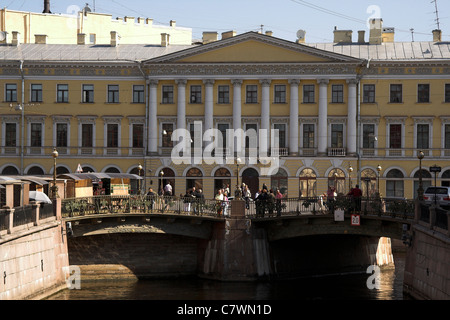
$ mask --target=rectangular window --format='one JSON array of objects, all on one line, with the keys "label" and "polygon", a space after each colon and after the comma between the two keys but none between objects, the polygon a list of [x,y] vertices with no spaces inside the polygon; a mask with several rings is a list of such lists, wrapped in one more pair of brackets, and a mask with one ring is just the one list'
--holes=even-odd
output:
[{"label": "rectangular window", "polygon": [[402,85],[400,84],[391,84],[390,87],[390,103],[402,103]]},{"label": "rectangular window", "polygon": [[42,85],[40,84],[32,84],[31,87],[31,102],[42,102]]},{"label": "rectangular window", "polygon": [[90,34],[89,37],[89,43],[92,44],[96,44],[96,34]]},{"label": "rectangular window", "polygon": [[222,136],[222,143],[223,143],[222,147],[225,148],[227,147],[227,131],[229,128],[229,124],[219,123],[217,127],[220,132]]},{"label": "rectangular window", "polygon": [[315,86],[313,85],[304,85],[303,88],[303,103],[315,103]]},{"label": "rectangular window", "polygon": [[93,124],[82,124],[82,147],[84,147],[88,148],[93,147]]},{"label": "rectangular window", "polygon": [[314,148],[314,124],[303,124],[303,148]]},{"label": "rectangular window", "polygon": [[368,149],[373,149],[375,146],[375,125],[373,124],[363,124],[363,148]]},{"label": "rectangular window", "polygon": [[68,143],[67,144],[68,138],[68,125],[65,123],[58,123],[56,126],[56,146],[59,147],[67,147]]},{"label": "rectangular window", "polygon": [[332,85],[332,103],[342,103],[344,102],[343,93],[343,85]]},{"label": "rectangular window", "polygon": [[60,103],[68,103],[68,95],[69,93],[67,84],[58,84],[57,87],[57,102]]},{"label": "rectangular window", "polygon": [[165,104],[173,104],[174,102],[174,95],[173,86],[163,86],[162,89],[162,103]]},{"label": "rectangular window", "polygon": [[371,84],[367,84],[363,85],[363,103],[375,103],[375,85]]},{"label": "rectangular window", "polygon": [[245,140],[245,148],[254,148],[258,146],[253,145],[255,142],[253,138],[253,133],[256,133],[256,138],[258,135],[258,131],[257,124],[251,123],[247,123],[245,126],[246,135]]},{"label": "rectangular window", "polygon": [[16,123],[6,123],[5,132],[5,147],[16,147],[17,136],[17,132]]},{"label": "rectangular window", "polygon": [[108,85],[108,103],[119,103],[119,85]]},{"label": "rectangular window", "polygon": [[445,127],[445,134],[444,132],[445,138],[444,136],[445,140],[445,149],[450,150],[450,124],[446,124]]},{"label": "rectangular window", "polygon": [[275,85],[274,88],[275,92],[274,93],[274,103],[286,103],[286,86],[284,85]]},{"label": "rectangular window", "polygon": [[6,84],[5,91],[5,101],[8,102],[17,102],[17,85],[15,84]]},{"label": "rectangular window", "polygon": [[143,140],[144,132],[144,128],[143,124],[134,124],[133,127],[133,148],[143,148],[144,145]]},{"label": "rectangular window", "polygon": [[400,124],[391,124],[389,128],[389,148],[394,149],[400,149],[401,147],[401,141],[402,135],[401,131],[402,129],[402,125]]},{"label": "rectangular window", "polygon": [[257,103],[258,101],[258,89],[257,85],[247,85],[246,88],[246,103],[252,104],[253,103]]},{"label": "rectangular window", "polygon": [[445,101],[446,103],[450,103],[450,84],[445,84]]},{"label": "rectangular window", "polygon": [[418,124],[417,127],[417,148],[420,149],[429,149],[429,125],[427,124]]},{"label": "rectangular window", "polygon": [[94,101],[94,85],[83,85],[83,93],[82,102],[85,103],[93,103]]},{"label": "rectangular window", "polygon": [[134,85],[133,88],[133,103],[143,103],[145,102],[144,93],[144,86],[142,85]]},{"label": "rectangular window", "polygon": [[426,103],[430,102],[430,85],[428,84],[419,84],[418,87],[418,94],[417,101],[420,103]]},{"label": "rectangular window", "polygon": [[343,148],[343,124],[332,124],[331,127],[331,147],[334,148]]},{"label": "rectangular window", "polygon": [[42,124],[40,123],[31,123],[31,133],[30,131],[31,137],[31,147],[42,147]]},{"label": "rectangular window", "polygon": [[274,129],[279,131],[278,132],[279,144],[279,148],[286,148],[286,125],[284,124],[274,124]]},{"label": "rectangular window", "polygon": [[112,148],[117,148],[118,146],[118,124],[107,124],[107,147]]},{"label": "rectangular window", "polygon": [[162,126],[163,131],[162,134],[162,147],[173,147],[173,142],[171,139],[173,131],[173,124],[171,123],[163,123]]},{"label": "rectangular window", "polygon": [[221,104],[229,104],[230,102],[230,87],[226,85],[222,85],[218,86],[218,103]]},{"label": "rectangular window", "polygon": [[193,104],[198,104],[202,103],[202,87],[199,85],[192,85],[190,88],[190,103]]}]

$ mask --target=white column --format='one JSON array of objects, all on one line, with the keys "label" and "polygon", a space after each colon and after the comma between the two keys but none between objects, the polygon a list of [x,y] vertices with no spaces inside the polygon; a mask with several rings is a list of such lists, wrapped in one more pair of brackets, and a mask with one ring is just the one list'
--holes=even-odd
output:
[{"label": "white column", "polygon": [[299,88],[300,80],[293,79],[289,80],[290,86],[290,116],[289,129],[290,127],[289,134],[289,154],[292,156],[297,156],[299,148],[299,93]]},{"label": "white column", "polygon": [[357,149],[357,89],[357,79],[347,80],[348,86],[348,108],[347,131],[347,154],[352,155],[356,155]]},{"label": "white column", "polygon": [[159,131],[157,121],[157,96],[158,80],[150,80],[149,87],[149,102],[148,125],[149,123],[148,132],[148,150],[150,154],[157,154],[158,148],[158,133]]},{"label": "white column", "polygon": [[[241,80],[232,80],[233,88],[233,128],[236,133],[238,131],[237,130],[241,129],[241,122],[242,108],[241,103],[242,97],[241,92],[241,88],[243,81]],[[237,152],[238,150],[237,151],[236,140],[235,143],[235,150],[233,151]],[[242,144],[241,146],[243,148]],[[242,139],[241,142],[242,143]]]},{"label": "white column", "polygon": [[186,86],[187,80],[183,79],[181,80],[176,80],[177,88],[177,129],[186,129]]},{"label": "white column", "polygon": [[268,149],[269,151],[271,137],[270,132],[270,88],[271,80],[264,79],[266,80],[260,80],[262,87],[261,111],[261,129],[265,130],[267,134],[266,133],[267,138],[266,141],[260,141],[260,147],[263,154],[267,154]]},{"label": "white column", "polygon": [[323,156],[327,155],[327,122],[328,114],[327,116],[328,102],[328,87],[329,79],[318,79],[319,87],[319,103],[318,126],[318,155]]},{"label": "white column", "polygon": [[[208,79],[203,81],[205,85],[205,115],[204,126],[203,130],[206,131],[210,129],[213,129],[213,113],[214,101],[213,103],[214,97],[214,80]],[[212,143],[211,141],[207,144]]]}]

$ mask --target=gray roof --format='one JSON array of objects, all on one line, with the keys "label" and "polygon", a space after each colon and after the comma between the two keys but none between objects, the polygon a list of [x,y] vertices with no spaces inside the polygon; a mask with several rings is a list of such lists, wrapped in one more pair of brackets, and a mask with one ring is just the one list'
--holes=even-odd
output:
[{"label": "gray roof", "polygon": [[132,61],[138,61],[150,59],[193,47],[193,45],[170,45],[166,47],[162,47],[157,45],[131,45],[123,44],[113,47],[106,45],[82,45],[60,44],[22,44],[18,46],[4,45],[0,45],[0,60],[6,60],[43,61],[55,61],[92,62],[105,61],[109,62]]},{"label": "gray roof", "polygon": [[397,60],[417,60],[444,59],[450,59],[450,42],[396,42],[392,43],[384,43],[379,45],[375,45],[366,43],[361,44],[359,43],[340,44],[330,43],[307,43],[306,45],[316,48],[332,52],[346,55],[361,59],[382,60],[386,61]]}]

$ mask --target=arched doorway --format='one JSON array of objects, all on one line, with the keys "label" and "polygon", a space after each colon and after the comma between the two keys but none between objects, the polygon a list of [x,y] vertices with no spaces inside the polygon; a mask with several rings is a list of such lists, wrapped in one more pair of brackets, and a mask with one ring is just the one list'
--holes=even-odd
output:
[{"label": "arched doorway", "polygon": [[347,194],[346,190],[347,190],[345,183],[345,173],[340,169],[336,168],[331,170],[328,176],[328,187],[335,187],[335,190],[337,194]]},{"label": "arched doorway", "polygon": [[70,173],[68,169],[65,167],[59,166],[61,167],[57,167],[56,171],[57,175],[63,174],[67,174]]},{"label": "arched doorway", "polygon": [[[143,185],[143,181],[145,180],[131,179],[130,182],[130,193],[133,194],[139,194],[144,193],[145,195],[146,191],[142,189],[146,186]],[[144,177],[144,169],[139,170],[138,166],[136,166],[128,173],[133,174],[140,176],[140,177]]]},{"label": "arched doorway", "polygon": [[313,197],[317,195],[317,177],[315,173],[312,169],[307,168],[301,171],[299,178],[300,185],[300,189],[299,196],[301,191],[301,197]]},{"label": "arched doorway", "polygon": [[283,193],[283,197],[287,198],[288,188],[288,176],[287,172],[283,169],[279,168],[278,172],[275,174],[271,176],[271,189],[275,192],[278,188],[280,191],[282,195]]},{"label": "arched doorway", "polygon": [[175,174],[173,170],[169,168],[163,168],[158,174],[158,194],[162,194],[165,185],[166,186],[169,182],[172,187],[172,195],[176,195],[175,186]]},{"label": "arched doorway", "polygon": [[121,173],[120,170],[114,167],[110,167],[106,169],[105,172],[106,173]]},{"label": "arched doorway", "polygon": [[214,192],[216,193],[218,189],[225,188],[223,189],[228,188],[231,190],[230,186],[231,184],[231,174],[229,170],[225,168],[219,168],[214,174]]},{"label": "arched doorway", "polygon": [[203,189],[203,175],[200,169],[196,168],[190,168],[186,174],[186,186],[187,190],[191,190],[194,186],[198,192],[199,189]]},{"label": "arched doorway", "polygon": [[443,172],[441,178],[441,185],[443,186],[445,186],[449,187],[450,185],[450,170],[447,170]]},{"label": "arched doorway", "polygon": [[249,188],[251,193],[252,199],[257,191],[258,191],[259,187],[259,175],[257,171],[256,170],[252,168],[247,168],[249,169],[244,170],[242,174],[242,183],[245,183]]},{"label": "arched doorway", "polygon": [[95,171],[92,167],[88,166],[84,166],[82,167],[83,173],[95,172]]}]

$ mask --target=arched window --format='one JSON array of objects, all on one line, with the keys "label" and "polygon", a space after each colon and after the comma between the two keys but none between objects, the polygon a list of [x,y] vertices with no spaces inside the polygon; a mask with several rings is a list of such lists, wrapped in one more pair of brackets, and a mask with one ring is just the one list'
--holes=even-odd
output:
[{"label": "arched window", "polygon": [[106,169],[105,172],[106,173],[120,173],[120,170],[114,167],[110,167]]},{"label": "arched window", "polygon": [[396,169],[391,169],[386,175],[386,196],[389,197],[404,197],[404,176],[402,172],[400,170]]},{"label": "arched window", "polygon": [[65,174],[70,173],[69,170],[65,167],[59,166],[61,167],[57,167],[56,171],[57,175],[61,174]]},{"label": "arched window", "polygon": [[14,167],[12,166],[8,166],[4,168],[2,172],[2,175],[19,175],[19,171]]},{"label": "arched window", "polygon": [[441,185],[444,186],[450,186],[450,170],[447,170],[443,172],[441,178]]},{"label": "arched window", "polygon": [[312,169],[307,168],[307,169],[302,170],[299,177],[300,182],[300,186],[301,196],[306,197],[313,197],[317,195],[317,177],[315,173]]},{"label": "arched window", "polygon": [[199,189],[203,189],[203,175],[200,169],[196,168],[190,168],[186,174],[186,188],[189,190],[195,187],[197,191]]},{"label": "arched window", "polygon": [[279,189],[281,193],[285,197],[287,197],[288,183],[288,176],[287,172],[283,169],[279,168],[278,172],[275,174],[271,176],[271,188],[274,192],[274,194],[277,189]]},{"label": "arched window", "polygon": [[95,170],[91,167],[87,166],[83,166],[85,167],[82,167],[83,173],[95,172]]},{"label": "arched window", "polygon": [[375,195],[377,191],[377,175],[374,170],[370,169],[365,169],[361,171],[361,183],[360,188],[364,197],[370,196],[369,197],[375,196]]},{"label": "arched window", "polygon": [[33,167],[32,167],[27,171],[27,175],[44,175],[44,171],[39,167],[35,166]]},{"label": "arched window", "polygon": [[335,187],[335,189],[337,193],[346,194],[345,179],[345,174],[341,169],[335,168],[330,171],[328,178],[328,186],[331,187]]}]

